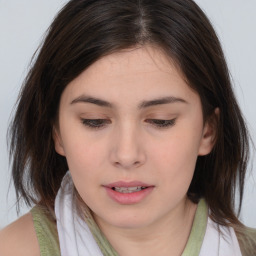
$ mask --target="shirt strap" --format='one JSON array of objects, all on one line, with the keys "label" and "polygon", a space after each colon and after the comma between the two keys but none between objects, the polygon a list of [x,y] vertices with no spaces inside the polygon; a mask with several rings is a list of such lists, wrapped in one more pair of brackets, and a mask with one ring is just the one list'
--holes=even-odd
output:
[{"label": "shirt strap", "polygon": [[59,245],[58,236],[56,226],[56,224],[50,219],[49,214],[45,209],[39,206],[36,206],[30,210],[31,213],[33,218],[34,226],[36,233],[40,249],[40,255],[43,256],[60,256],[60,252]]}]

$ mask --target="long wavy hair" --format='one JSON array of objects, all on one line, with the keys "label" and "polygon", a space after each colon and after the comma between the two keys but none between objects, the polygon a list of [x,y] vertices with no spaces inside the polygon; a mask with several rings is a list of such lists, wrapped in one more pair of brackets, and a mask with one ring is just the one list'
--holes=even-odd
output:
[{"label": "long wavy hair", "polygon": [[[58,115],[58,109],[61,95],[67,85],[93,63],[102,57],[118,51],[136,46],[141,46],[150,44],[159,47],[181,70],[187,83],[199,94],[202,104],[204,121],[211,116],[215,108],[219,108],[220,114],[217,126],[216,144],[209,155],[198,157],[193,179],[187,193],[188,198],[196,204],[202,196],[206,201],[211,211],[211,218],[218,224],[234,227],[241,242],[249,245],[248,235],[244,236],[245,230],[238,218],[242,203],[244,187],[244,183],[249,155],[249,137],[245,122],[240,110],[233,92],[229,72],[220,43],[212,26],[205,14],[192,0],[70,0],[58,14],[49,28],[43,44],[35,55],[30,71],[25,80],[18,99],[15,115],[9,129],[10,145],[9,143],[13,179],[18,200],[24,199],[28,206],[32,203],[44,205],[50,209],[54,208],[54,201],[63,177],[68,169],[67,160],[55,152],[54,143],[52,137],[52,129]],[[235,211],[235,193],[238,193],[238,212]],[[247,249],[253,248],[252,244]]]}]

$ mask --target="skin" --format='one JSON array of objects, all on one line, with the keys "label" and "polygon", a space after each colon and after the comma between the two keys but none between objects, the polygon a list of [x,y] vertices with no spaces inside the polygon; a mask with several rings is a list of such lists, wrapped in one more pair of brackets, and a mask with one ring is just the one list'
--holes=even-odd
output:
[{"label": "skin", "polygon": [[[180,255],[184,249],[191,229],[196,208],[195,204],[188,200],[186,194],[192,179],[196,161],[198,156],[210,153],[214,144],[215,128],[207,122],[203,122],[202,108],[199,95],[188,86],[184,80],[182,74],[168,58],[157,48],[149,46],[139,48],[129,49],[106,56],[94,63],[68,85],[61,96],[58,123],[53,130],[53,136],[56,152],[66,157],[73,180],[77,190],[84,202],[92,209],[96,221],[110,242],[121,256],[137,255]],[[2,255],[39,255],[38,245],[35,241],[33,246],[28,241],[36,240],[31,214],[27,214],[25,219],[20,219],[1,232],[0,253]],[[109,197],[104,186],[117,181],[139,181],[152,185],[153,189],[143,200],[135,204],[125,205],[118,203]],[[112,106],[100,106],[94,103],[85,102],[88,97],[99,99]],[[13,235],[18,240],[23,242],[22,246],[16,249],[4,246],[4,244],[13,244]],[[169,97],[169,103],[153,104],[152,100],[160,99]],[[161,127],[154,120],[168,120],[169,126]],[[97,122],[84,122],[84,119],[104,119],[103,123]],[[100,126],[96,129],[88,126],[88,124]],[[20,248],[30,248],[30,251],[26,250],[22,253]],[[150,100],[151,104],[144,104]]]},{"label": "skin", "polygon": [[28,213],[6,227],[0,231],[0,255],[3,256],[40,256],[39,246],[34,228],[33,224],[32,215]]}]

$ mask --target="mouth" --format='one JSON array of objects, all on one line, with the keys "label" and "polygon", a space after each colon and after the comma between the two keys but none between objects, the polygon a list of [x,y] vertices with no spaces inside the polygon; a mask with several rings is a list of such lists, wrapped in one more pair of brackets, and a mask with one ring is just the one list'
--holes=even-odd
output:
[{"label": "mouth", "polygon": [[123,205],[128,205],[135,204],[139,203],[143,201],[151,194],[155,187],[154,185],[151,185],[144,183],[136,181],[130,182],[126,182],[120,181],[118,182],[112,183],[105,186],[104,186],[109,197],[116,202]]},{"label": "mouth", "polygon": [[115,191],[122,193],[131,193],[140,191],[150,187],[153,187],[153,185],[151,185],[138,181],[132,181],[128,182],[124,181],[119,181],[115,182],[104,186]]},{"label": "mouth", "polygon": [[120,193],[125,193],[123,194],[130,193],[138,192],[147,188],[148,187],[142,186],[137,186],[133,187],[112,187],[111,189]]}]

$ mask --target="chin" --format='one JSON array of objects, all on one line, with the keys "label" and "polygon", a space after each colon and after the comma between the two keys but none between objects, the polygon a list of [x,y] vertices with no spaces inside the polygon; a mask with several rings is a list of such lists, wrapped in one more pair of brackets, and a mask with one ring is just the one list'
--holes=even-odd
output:
[{"label": "chin", "polygon": [[125,214],[121,216],[121,214],[118,214],[118,216],[113,216],[107,220],[106,221],[112,226],[116,226],[114,227],[125,229],[138,229],[143,228],[148,226],[152,223],[154,222],[152,217],[148,216],[148,218],[145,217],[145,214],[138,215],[132,214]]}]

